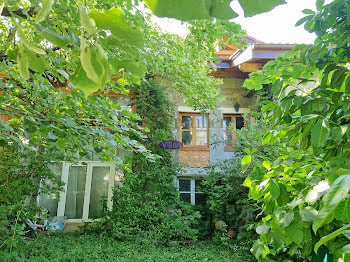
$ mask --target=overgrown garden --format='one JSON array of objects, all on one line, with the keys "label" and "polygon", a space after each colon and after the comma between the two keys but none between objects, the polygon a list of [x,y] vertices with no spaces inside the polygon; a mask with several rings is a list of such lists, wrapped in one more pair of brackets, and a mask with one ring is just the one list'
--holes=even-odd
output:
[{"label": "overgrown garden", "polygon": [[[135,255],[122,250],[144,247],[166,261],[175,257],[185,261],[194,261],[177,254],[164,254],[161,248],[174,244],[195,244],[189,249],[177,246],[171,248],[197,257],[198,262],[211,258],[221,261],[254,260],[248,250],[260,261],[309,261],[323,252],[349,262],[350,180],[349,145],[350,93],[349,52],[350,7],[349,0],[336,0],[327,5],[321,0],[316,1],[317,11],[305,10],[306,17],[297,24],[304,24],[306,30],[318,34],[313,46],[302,45],[267,64],[262,72],[252,73],[244,86],[249,89],[271,91],[258,109],[256,127],[238,132],[237,154],[240,158],[232,159],[217,172],[215,166],[201,184],[207,201],[201,206],[194,207],[181,201],[173,182],[177,169],[169,152],[158,147],[160,141],[172,139],[173,109],[167,98],[165,85],[175,88],[192,108],[204,110],[214,109],[218,100],[221,80],[209,76],[208,62],[214,65],[216,44],[235,44],[240,47],[244,34],[239,25],[227,21],[237,15],[229,6],[230,1],[122,1],[107,1],[33,0],[33,1],[0,1],[0,114],[2,118],[0,122],[0,260],[36,260],[62,259],[67,246],[62,245],[56,255],[52,247],[56,240],[74,244],[83,238],[83,244],[89,247],[91,259],[128,259]],[[62,186],[49,167],[61,161],[77,161],[82,158],[91,158],[91,154],[98,154],[102,160],[119,162],[124,170],[123,185],[114,187],[113,209],[104,212],[100,220],[86,225],[81,234],[43,236],[29,235],[24,226],[27,218],[33,219],[40,211],[36,204],[36,197],[41,193],[57,194]],[[172,17],[188,22],[190,33],[184,38],[162,32],[150,22],[151,13],[163,17]],[[246,16],[268,11],[285,1],[261,1],[239,0]],[[98,91],[132,94],[138,111],[132,114]],[[108,250],[121,250],[119,254],[96,250],[105,242]],[[202,244],[210,251],[192,252],[203,248],[196,240],[209,240],[213,242]],[[82,244],[69,259],[80,260]],[[117,153],[116,149],[130,152],[123,160]],[[48,246],[48,256],[35,252]],[[215,258],[210,252],[215,249],[223,250]],[[316,87],[311,89],[303,88],[305,83]],[[229,227],[221,226],[217,221],[224,221]]]}]

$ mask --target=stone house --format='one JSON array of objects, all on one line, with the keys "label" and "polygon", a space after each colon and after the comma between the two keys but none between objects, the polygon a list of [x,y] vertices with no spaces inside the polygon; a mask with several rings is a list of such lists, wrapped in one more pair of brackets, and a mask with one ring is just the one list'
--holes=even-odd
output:
[{"label": "stone house", "polygon": [[226,98],[219,104],[216,111],[205,114],[194,110],[187,106],[182,98],[177,94],[171,92],[171,99],[176,105],[176,120],[174,133],[176,138],[183,143],[182,147],[174,153],[175,159],[179,162],[182,167],[176,182],[180,192],[180,197],[184,200],[192,204],[196,204],[196,196],[200,196],[196,188],[199,181],[195,179],[207,175],[208,167],[219,164],[223,161],[233,158],[234,156],[233,148],[235,147],[235,131],[233,130],[251,126],[255,123],[251,113],[257,103],[259,98],[251,91],[244,88],[243,85],[244,80],[249,77],[249,73],[259,70],[269,61],[275,59],[277,55],[281,54],[292,49],[296,45],[284,44],[267,44],[248,36],[245,39],[248,45],[244,50],[239,50],[233,46],[229,46],[217,53],[220,63],[216,64],[217,69],[212,75],[223,79],[223,84],[221,88],[221,92]]}]

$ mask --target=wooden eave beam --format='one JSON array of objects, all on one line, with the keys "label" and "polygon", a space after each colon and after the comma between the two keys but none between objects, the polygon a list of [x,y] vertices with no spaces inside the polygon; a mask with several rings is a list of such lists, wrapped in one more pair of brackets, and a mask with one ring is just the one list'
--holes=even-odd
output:
[{"label": "wooden eave beam", "polygon": [[239,68],[242,72],[249,73],[257,71],[262,70],[262,69],[264,65],[265,64],[259,63],[244,63],[239,65]]}]

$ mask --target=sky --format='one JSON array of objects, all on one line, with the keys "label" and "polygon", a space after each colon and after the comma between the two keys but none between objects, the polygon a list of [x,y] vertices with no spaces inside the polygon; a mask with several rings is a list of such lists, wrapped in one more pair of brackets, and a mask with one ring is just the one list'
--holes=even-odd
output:
[{"label": "sky", "polygon": [[[313,43],[316,36],[306,31],[303,26],[295,27],[296,22],[300,19],[305,16],[301,10],[308,9],[316,10],[315,4],[316,0],[286,0],[286,4],[277,7],[271,11],[266,13],[260,14],[250,18],[245,18],[242,10],[237,0],[231,2],[231,6],[235,12],[240,16],[232,20],[242,26],[242,28],[246,30],[247,34],[257,39],[267,43],[299,43],[297,44],[306,43]],[[161,18],[154,18],[154,21],[164,30],[172,33],[176,33],[181,35],[185,35],[187,30],[187,26],[179,21],[173,19]]]}]

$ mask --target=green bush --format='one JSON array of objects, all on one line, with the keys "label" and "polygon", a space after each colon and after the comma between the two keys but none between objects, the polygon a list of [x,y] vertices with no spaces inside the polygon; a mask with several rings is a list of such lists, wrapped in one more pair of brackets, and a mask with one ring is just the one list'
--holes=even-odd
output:
[{"label": "green bush", "polygon": [[[51,171],[46,161],[47,155],[31,152],[26,152],[19,148],[13,145],[9,145],[6,147],[1,148],[0,161],[0,260],[4,260],[19,259],[23,258],[23,253],[20,248],[23,243],[25,238],[31,230],[27,225],[26,219],[30,219],[33,222],[40,222],[42,211],[37,204],[36,197],[41,193],[58,193],[60,188],[60,184],[55,176]],[[50,180],[50,184],[45,183]]]},{"label": "green bush", "polygon": [[200,217],[198,213],[193,211],[191,206],[181,202],[174,184],[176,169],[172,164],[170,154],[166,159],[164,153],[163,158],[159,159],[154,162],[150,162],[142,157],[135,155],[129,158],[133,166],[132,171],[124,174],[120,185],[115,187],[113,197],[113,210],[106,213],[102,220],[89,226],[90,230],[111,236],[117,239],[122,240],[143,236],[147,236],[161,242],[168,242],[172,240],[196,239],[197,232],[194,227]]},{"label": "green bush", "polygon": [[172,240],[193,240],[197,238],[196,225],[200,216],[198,212],[194,212],[191,206],[180,201],[174,182],[178,168],[173,162],[171,154],[166,150],[158,147],[160,142],[172,138],[173,109],[171,104],[168,100],[164,88],[156,84],[152,79],[142,81],[141,85],[133,88],[136,104],[137,112],[141,117],[144,126],[152,130],[148,135],[148,141],[144,141],[145,147],[157,157],[154,161],[150,161],[141,154],[128,155],[125,159],[125,168],[121,184],[115,187],[113,193],[113,209],[107,212],[101,220],[88,226],[88,230],[108,235],[121,240],[146,236],[158,242],[167,243]]}]

